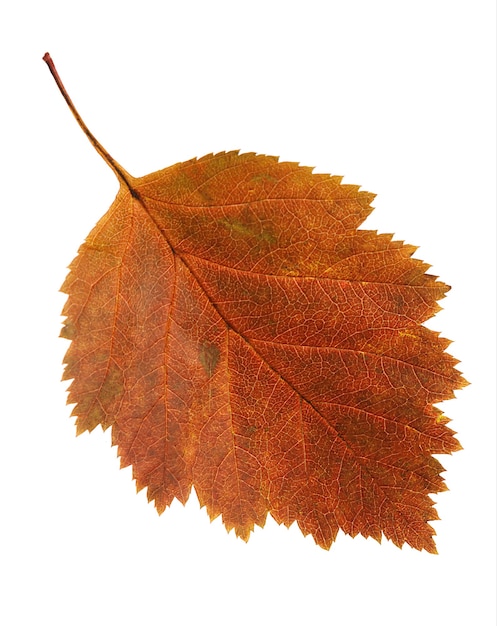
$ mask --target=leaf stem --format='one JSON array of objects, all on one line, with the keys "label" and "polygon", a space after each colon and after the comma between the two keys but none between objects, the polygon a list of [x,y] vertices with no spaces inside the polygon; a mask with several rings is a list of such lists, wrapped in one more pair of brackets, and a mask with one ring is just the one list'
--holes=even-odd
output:
[{"label": "leaf stem", "polygon": [[86,125],[76,108],[64,86],[51,57],[48,52],[43,56],[43,60],[47,65],[57,85],[69,108],[76,119],[79,125],[95,149],[114,172],[119,181],[130,187],[130,180],[133,178],[105,149],[91,132]]}]

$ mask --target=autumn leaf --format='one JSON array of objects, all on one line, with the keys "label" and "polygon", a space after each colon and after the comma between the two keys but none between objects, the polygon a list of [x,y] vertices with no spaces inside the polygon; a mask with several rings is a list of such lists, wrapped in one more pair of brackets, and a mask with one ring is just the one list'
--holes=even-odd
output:
[{"label": "autumn leaf", "polygon": [[246,540],[256,524],[263,527],[268,513],[281,525],[296,522],[305,535],[310,533],[319,545],[328,549],[340,531],[381,540],[382,534],[396,544],[436,552],[430,520],[438,519],[430,495],[446,489],[436,454],[449,454],[461,448],[436,404],[451,397],[465,383],[446,349],[450,342],[422,324],[436,313],[448,287],[426,272],[429,266],[411,257],[416,249],[387,235],[358,228],[371,211],[373,195],[341,182],[341,177],[312,173],[312,169],[264,155],[229,152],[193,159],[140,178],[133,178],[107,153],[86,127],[66,92],[48,54],[44,57],[78,123],[119,179],[120,188],[115,201],[81,246],[62,289],[68,295],[62,336],[72,341],[65,358],[64,379],[71,379],[68,402],[74,405],[78,433],[109,427],[123,467],[131,465],[138,490],[145,488],[160,514],[176,498],[185,504],[193,487],[212,520],[221,514],[226,528]]}]

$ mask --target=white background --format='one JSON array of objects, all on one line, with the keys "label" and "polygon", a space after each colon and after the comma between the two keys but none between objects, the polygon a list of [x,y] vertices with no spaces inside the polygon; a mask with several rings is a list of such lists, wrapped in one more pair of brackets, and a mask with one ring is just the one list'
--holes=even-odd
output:
[{"label": "white background", "polygon": [[[4,3],[0,18],[2,85],[0,127],[2,218],[1,305],[0,540],[0,621],[6,625],[256,624],[424,625],[495,623],[495,87],[494,2],[480,0],[202,1],[21,1]],[[368,225],[420,246],[417,254],[453,288],[429,326],[455,341],[450,348],[471,385],[443,406],[465,449],[443,461],[450,490],[435,497],[441,521],[435,523],[439,556],[341,534],[329,553],[294,528],[287,530],[271,521],[246,544],[226,533],[219,519],[211,524],[193,497],[185,509],[176,503],[160,519],[142,492],[136,496],[129,468],[121,471],[107,431],[76,436],[61,377],[66,340],[57,339],[64,296],[57,291],[82,240],[114,199],[118,182],[78,128],[40,57],[49,50],[82,116],[106,148],[132,174],[141,175],[194,156],[229,149],[267,153],[333,173],[378,194]]]}]

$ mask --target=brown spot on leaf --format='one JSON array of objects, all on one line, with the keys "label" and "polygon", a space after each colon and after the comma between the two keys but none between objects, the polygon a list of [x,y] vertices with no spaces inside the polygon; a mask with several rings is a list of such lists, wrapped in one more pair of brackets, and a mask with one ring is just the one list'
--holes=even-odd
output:
[{"label": "brown spot on leaf", "polygon": [[204,370],[209,378],[213,375],[220,358],[220,350],[215,344],[206,342],[207,343],[202,343],[200,347],[199,360]]}]

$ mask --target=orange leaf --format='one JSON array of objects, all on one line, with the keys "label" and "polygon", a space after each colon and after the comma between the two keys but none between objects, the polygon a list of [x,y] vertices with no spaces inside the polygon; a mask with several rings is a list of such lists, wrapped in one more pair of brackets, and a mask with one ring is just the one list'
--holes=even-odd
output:
[{"label": "orange leaf", "polygon": [[268,156],[230,152],[195,159],[137,179],[115,162],[87,129],[70,100],[47,53],[44,58],[81,127],[120,180],[120,189],[112,206],[87,237],[62,288],[68,295],[62,336],[72,340],[65,358],[65,379],[72,379],[68,401],[75,404],[78,432],[110,427],[123,466],[132,465],[138,491],[145,487],[160,514],[176,498],[185,504],[193,486],[212,519],[222,514],[224,525],[246,541],[255,524],[263,526],[268,513],[287,526],[296,521],[304,534],[311,533],[320,547],[329,548],[340,529],[353,536],[360,534],[436,552],[430,521],[438,518],[429,495],[444,490],[443,468],[433,456],[461,449],[436,403],[448,399],[466,383],[454,366],[458,362],[445,352],[449,342],[421,324],[439,310],[437,302],[449,288],[426,272],[428,265],[411,257],[416,248],[358,227],[371,211],[372,195],[333,177]]}]

